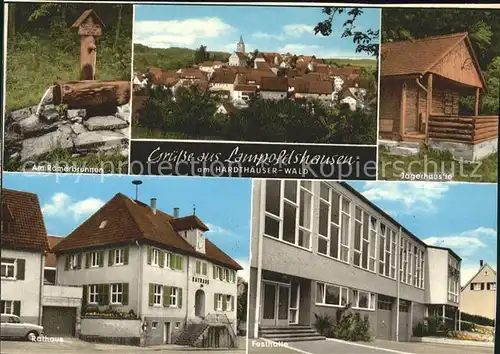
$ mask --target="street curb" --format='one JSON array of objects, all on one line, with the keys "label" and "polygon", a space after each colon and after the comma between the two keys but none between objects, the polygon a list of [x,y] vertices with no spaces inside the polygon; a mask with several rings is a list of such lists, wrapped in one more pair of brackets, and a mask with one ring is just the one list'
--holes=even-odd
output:
[{"label": "street curb", "polygon": [[414,342],[430,343],[443,344],[447,344],[463,346],[465,345],[468,346],[489,347],[493,348],[495,343],[491,342],[471,341],[467,340],[449,339],[445,338],[427,337],[413,337],[412,340]]}]

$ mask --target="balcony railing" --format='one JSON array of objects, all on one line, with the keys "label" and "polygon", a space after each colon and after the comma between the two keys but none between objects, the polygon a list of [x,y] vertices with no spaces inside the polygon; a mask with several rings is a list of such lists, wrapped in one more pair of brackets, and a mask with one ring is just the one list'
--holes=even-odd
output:
[{"label": "balcony railing", "polygon": [[477,144],[498,137],[498,116],[456,116],[432,115],[429,120],[428,133],[429,138],[473,144]]}]

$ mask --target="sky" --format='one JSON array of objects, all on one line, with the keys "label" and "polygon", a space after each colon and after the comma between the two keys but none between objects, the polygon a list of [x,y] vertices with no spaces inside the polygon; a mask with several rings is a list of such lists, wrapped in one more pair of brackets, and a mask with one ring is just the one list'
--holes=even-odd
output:
[{"label": "sky", "polygon": [[462,272],[461,281],[463,286],[479,269],[479,261],[483,260],[497,270],[497,186],[492,184],[415,182],[348,182],[352,186],[390,215],[416,236],[428,244],[450,248],[462,258]]},{"label": "sky", "polygon": [[196,215],[210,228],[205,236],[237,261],[245,269],[237,273],[248,280],[249,268],[250,224],[250,203],[251,183],[250,179],[168,177],[145,177],[113,175],[106,176],[94,175],[76,176],[78,175],[3,173],[3,187],[38,194],[48,235],[66,236],[116,194],[120,192],[135,199],[135,187],[131,182],[135,179],[141,179],[143,184],[139,186],[139,200],[149,204],[150,198],[157,197],[157,208],[172,215],[174,207],[180,207],[180,216],[193,214],[193,203],[196,208]]},{"label": "sky", "polygon": [[[211,51],[221,51],[230,52],[234,51],[241,35],[246,45],[246,53],[257,49],[261,51],[312,55],[323,58],[360,58],[367,57],[365,53],[355,53],[356,45],[352,42],[352,38],[341,38],[342,25],[349,16],[341,14],[334,22],[332,35],[325,37],[320,34],[315,35],[313,30],[316,25],[327,18],[320,7],[307,7],[235,6],[152,5],[139,5],[135,7],[134,41],[154,48],[183,47],[195,49],[204,44]],[[378,30],[380,25],[380,9],[365,8],[363,14],[356,19],[357,30],[364,31],[369,29]]]}]

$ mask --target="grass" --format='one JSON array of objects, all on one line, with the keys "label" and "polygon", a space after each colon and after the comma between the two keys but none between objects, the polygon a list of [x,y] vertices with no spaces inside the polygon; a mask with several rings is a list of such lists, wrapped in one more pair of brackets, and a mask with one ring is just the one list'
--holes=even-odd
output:
[{"label": "grass", "polygon": [[[139,44],[134,44],[134,70],[138,72],[144,72],[150,67],[158,67],[166,71],[171,70],[176,70],[180,68],[187,67],[194,63],[194,58],[195,50],[187,48],[180,48],[176,47],[166,48],[152,48]],[[227,61],[231,53],[209,51],[210,57],[209,61],[214,60]]]},{"label": "grass", "polygon": [[[67,48],[54,45],[52,40],[33,36],[19,36],[15,38],[10,38],[8,42],[7,55],[6,92],[5,103],[7,112],[13,110],[38,104],[47,88],[53,85],[55,81],[64,80],[80,80],[80,61],[79,57],[80,39],[76,32],[71,35]],[[112,51],[105,41],[97,41],[97,50],[96,79],[108,81],[130,80],[130,60],[127,62],[123,59],[131,56],[129,48],[120,48],[120,51]]]},{"label": "grass", "polygon": [[[150,67],[158,67],[164,70],[176,70],[180,68],[190,66],[193,62],[195,50],[187,48],[180,48],[176,47],[168,48],[152,48],[139,44],[134,44],[134,70],[138,72],[143,72]],[[356,67],[363,67],[375,70],[378,62],[374,59],[343,59],[329,58],[324,60],[327,64],[336,64],[342,66],[348,65]],[[223,52],[210,52],[210,60],[214,60],[227,61],[231,53]]]},{"label": "grass", "polygon": [[451,153],[421,148],[419,154],[414,156],[403,156],[391,155],[386,147],[380,146],[379,149],[378,169],[379,179],[384,180],[408,180],[402,177],[402,173],[418,174],[425,173],[433,173],[452,174],[452,181],[481,182],[485,182],[496,183],[498,176],[498,153],[493,154],[478,162],[470,163],[462,163],[453,159]]},{"label": "grass", "polygon": [[[40,156],[33,161],[38,168],[36,172],[83,173],[91,173],[128,174],[128,157],[121,155],[118,149],[112,150],[105,154],[90,154],[83,156],[74,157],[69,150],[58,148],[48,153]],[[22,164],[18,161],[6,161],[4,170],[11,171],[25,172]],[[52,166],[58,166],[58,169],[51,171],[46,170],[48,163]],[[70,170],[63,170],[64,167],[70,167]],[[26,172],[31,171],[31,168],[26,168]],[[71,169],[72,166],[76,169]]]},{"label": "grass", "polygon": [[344,66],[363,67],[367,68],[376,69],[377,65],[377,61],[374,59],[345,59],[327,58],[329,59],[324,59],[325,63],[330,64],[336,64],[340,66]]}]

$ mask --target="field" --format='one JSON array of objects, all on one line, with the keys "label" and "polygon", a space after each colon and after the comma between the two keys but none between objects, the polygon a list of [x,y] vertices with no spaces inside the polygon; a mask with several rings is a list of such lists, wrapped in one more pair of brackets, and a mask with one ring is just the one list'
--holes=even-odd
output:
[{"label": "field", "polygon": [[[172,48],[152,48],[139,44],[134,44],[134,70],[140,73],[144,72],[150,67],[158,67],[164,70],[176,70],[184,67],[188,67],[194,63],[195,50],[186,48],[170,47]],[[376,69],[377,64],[376,60],[366,59],[341,59],[330,58],[324,59],[327,64],[334,64],[341,67],[345,66],[366,67],[364,68]],[[209,52],[210,60],[227,61],[231,53],[223,52]]]}]

